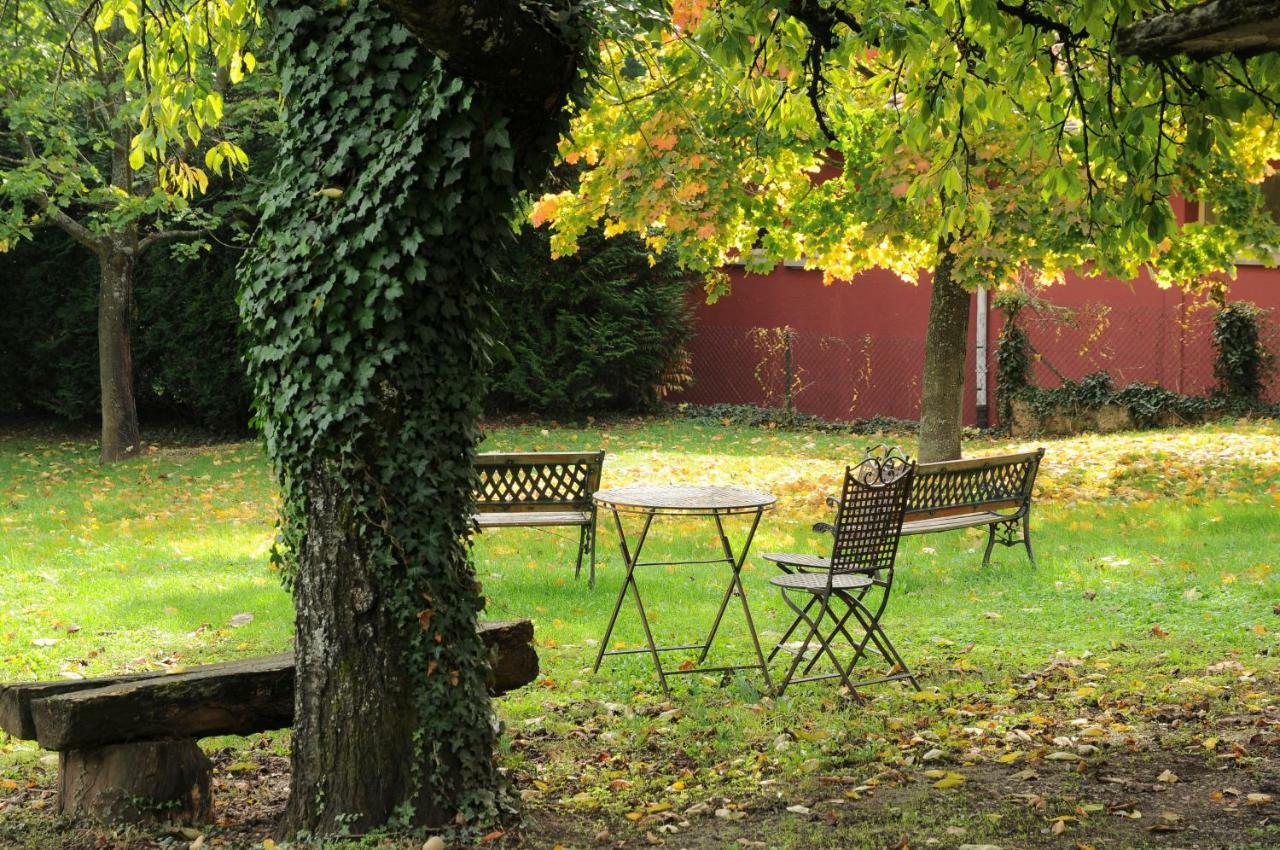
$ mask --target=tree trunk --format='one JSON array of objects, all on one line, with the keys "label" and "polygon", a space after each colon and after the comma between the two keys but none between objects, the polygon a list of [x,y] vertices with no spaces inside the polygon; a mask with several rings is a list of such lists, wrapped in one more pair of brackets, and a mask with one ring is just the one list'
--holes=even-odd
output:
[{"label": "tree trunk", "polygon": [[131,340],[131,318],[135,261],[131,254],[108,250],[99,255],[101,276],[98,309],[98,337],[101,404],[101,462],[108,463],[136,455],[142,447],[134,394]]},{"label": "tree trunk", "polygon": [[[308,482],[307,538],[294,588],[297,636],[292,778],[286,833],[302,830],[329,835],[345,826],[365,828],[385,824],[400,805],[413,805],[413,822],[439,824],[446,818],[415,779],[421,767],[409,754],[418,720],[413,690],[416,679],[405,675],[411,654],[405,631],[385,597],[382,580],[369,569],[370,556],[350,529],[351,505],[347,503],[346,488],[327,478]],[[490,754],[482,752],[475,757],[486,760]]]},{"label": "tree trunk", "polygon": [[926,333],[922,407],[919,442],[919,461],[925,463],[957,459],[961,456],[961,419],[964,385],[964,367],[968,336],[970,294],[953,277],[955,257],[948,244],[941,244],[933,277],[931,303]]},{"label": "tree trunk", "polygon": [[[468,556],[489,321],[488,264],[511,230],[507,219],[519,192],[546,172],[565,121],[565,102],[580,76],[561,73],[562,88],[514,109],[505,94],[454,76],[422,44],[445,51],[450,37],[467,44],[466,15],[425,16],[408,26],[441,28],[420,44],[375,0],[354,0],[340,8],[311,0],[277,0],[262,5],[271,23],[283,88],[284,130],[254,248],[246,257],[241,298],[260,422],[285,495],[282,530],[297,567],[292,573],[297,627],[292,786],[284,830],[320,836],[391,825],[493,824],[505,811],[494,751],[496,732],[488,700],[489,654],[475,627],[484,602]],[[552,6],[504,0],[515,21]],[[571,69],[580,47],[565,40],[562,61]]]}]

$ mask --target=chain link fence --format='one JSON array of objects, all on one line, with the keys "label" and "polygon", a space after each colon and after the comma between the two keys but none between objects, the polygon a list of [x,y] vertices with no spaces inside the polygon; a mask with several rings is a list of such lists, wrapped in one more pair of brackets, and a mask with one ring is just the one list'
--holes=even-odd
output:
[{"label": "chain link fence", "polygon": [[923,341],[911,337],[873,334],[844,337],[801,331],[792,328],[701,326],[689,346],[694,382],[677,400],[697,404],[747,404],[780,409],[790,409],[834,420],[862,419],[881,416],[915,420],[919,415],[921,370],[923,363]]},{"label": "chain link fence", "polygon": [[[672,400],[698,404],[745,404],[792,410],[838,421],[887,417],[912,420],[919,418],[924,350],[924,337],[873,333],[851,336],[838,336],[784,327],[750,327],[701,325],[689,346],[693,384]],[[1021,311],[1018,318],[1035,351],[1034,384],[1048,388],[1101,371],[1109,373],[1117,387],[1142,381],[1191,395],[1206,395],[1214,391],[1213,307],[1205,304],[1113,307],[1099,302],[1074,307],[1046,305]],[[988,403],[994,417],[996,378],[995,348],[1003,320],[1001,311],[992,311],[988,345]],[[1280,352],[1280,317],[1273,311],[1264,318],[1263,337],[1272,352]],[[966,374],[966,411],[974,410],[974,345],[971,337]],[[1269,402],[1280,402],[1280,369],[1271,370],[1265,396]]]},{"label": "chain link fence", "polygon": [[[1118,388],[1135,382],[1154,384],[1189,395],[1206,396],[1215,390],[1213,328],[1215,307],[1203,301],[1171,306],[1156,305],[1113,307],[1099,302],[1070,308],[1049,305],[1020,313],[1018,319],[1035,351],[1033,381],[1037,386],[1053,387],[1065,380],[1077,381],[1090,374],[1106,371]],[[1262,318],[1262,338],[1269,351],[1280,352],[1280,319],[1273,310]],[[1280,373],[1272,369],[1263,397],[1270,402],[1280,401]]]}]

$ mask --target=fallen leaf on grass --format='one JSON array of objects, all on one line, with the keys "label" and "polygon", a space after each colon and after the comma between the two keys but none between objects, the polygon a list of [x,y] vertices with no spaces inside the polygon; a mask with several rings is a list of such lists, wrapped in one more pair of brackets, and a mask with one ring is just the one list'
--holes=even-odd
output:
[{"label": "fallen leaf on grass", "polygon": [[953,772],[949,772],[944,777],[933,783],[934,788],[946,790],[958,787],[966,782],[966,777],[961,774]]},{"label": "fallen leaf on grass", "polygon": [[1179,781],[1179,777],[1170,770],[1165,769],[1157,778],[1158,782],[1170,784],[1175,783]]},{"label": "fallen leaf on grass", "polygon": [[245,612],[233,615],[229,621],[229,625],[233,628],[238,628],[247,625],[253,621],[254,617],[252,613]]},{"label": "fallen leaf on grass", "polygon": [[1248,805],[1263,805],[1272,802],[1274,798],[1272,794],[1256,792],[1246,794],[1246,800]]}]

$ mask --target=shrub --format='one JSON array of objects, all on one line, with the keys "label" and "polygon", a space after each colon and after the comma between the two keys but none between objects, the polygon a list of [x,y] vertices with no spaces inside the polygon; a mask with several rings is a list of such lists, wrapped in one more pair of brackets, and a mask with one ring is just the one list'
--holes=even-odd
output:
[{"label": "shrub", "polygon": [[1213,339],[1217,352],[1214,367],[1219,393],[1229,398],[1247,400],[1257,400],[1261,398],[1267,371],[1273,360],[1262,339],[1261,320],[1266,311],[1248,302],[1238,301],[1223,306],[1215,315]]},{"label": "shrub", "polygon": [[526,227],[516,238],[515,245],[499,262],[493,303],[499,317],[493,379],[488,407],[495,411],[524,411],[565,415],[650,408],[666,388],[679,384],[684,345],[691,333],[692,321],[688,304],[689,278],[670,261],[660,257],[651,265],[643,242],[631,234],[605,239],[598,229],[581,238],[577,255],[550,260],[549,233]]},{"label": "shrub", "polygon": [[6,309],[0,312],[0,359],[4,364],[3,413],[47,413],[66,421],[91,422],[100,412],[96,329],[98,273],[96,261],[86,249],[56,231],[43,231],[36,240],[19,242],[8,252],[0,254],[0,278],[6,281]]}]

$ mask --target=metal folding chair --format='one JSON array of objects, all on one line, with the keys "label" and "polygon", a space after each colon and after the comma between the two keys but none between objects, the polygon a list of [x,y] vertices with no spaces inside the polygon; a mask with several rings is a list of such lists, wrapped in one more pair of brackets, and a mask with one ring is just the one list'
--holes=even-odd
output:
[{"label": "metal folding chair", "polygon": [[[769,660],[785,649],[796,653],[779,687],[779,695],[793,683],[838,678],[851,696],[858,697],[858,687],[906,679],[918,690],[920,686],[880,624],[890,595],[903,518],[916,466],[893,450],[868,455],[859,465],[846,468],[842,498],[833,501],[837,509],[834,524],[815,525],[815,530],[830,530],[834,538],[830,557],[785,553],[766,553],[763,557],[779,566],[784,574],[771,579],[796,617],[770,653]],[[878,654],[888,668],[881,675],[862,680],[853,679],[854,668],[870,651]],[[853,654],[842,662],[833,645],[839,637],[848,644]],[[831,662],[834,672],[809,675],[824,657]],[[787,644],[788,638],[802,630],[806,633],[797,651]],[[808,656],[800,678],[795,675]],[[817,646],[811,657],[810,646]]]}]

